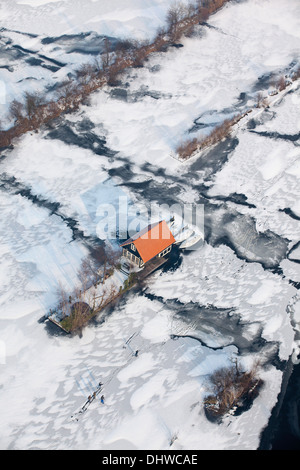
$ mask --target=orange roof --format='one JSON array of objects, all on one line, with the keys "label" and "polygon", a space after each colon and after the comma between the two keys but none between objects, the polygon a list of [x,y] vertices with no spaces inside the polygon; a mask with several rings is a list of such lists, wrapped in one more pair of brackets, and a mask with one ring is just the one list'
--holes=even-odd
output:
[{"label": "orange roof", "polygon": [[151,224],[120,245],[120,246],[124,246],[133,243],[137,249],[144,263],[148,262],[150,260],[156,256],[175,242],[175,239],[172,234],[166,222],[164,220],[156,223]]}]

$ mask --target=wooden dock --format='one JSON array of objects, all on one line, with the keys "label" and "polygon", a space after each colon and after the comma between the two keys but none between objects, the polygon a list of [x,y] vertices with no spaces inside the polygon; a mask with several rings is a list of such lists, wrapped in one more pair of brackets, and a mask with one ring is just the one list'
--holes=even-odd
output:
[{"label": "wooden dock", "polygon": [[156,258],[148,263],[147,264],[144,268],[143,270],[142,270],[137,273],[137,277],[139,280],[143,280],[151,274],[156,270],[158,269],[167,262],[167,258],[161,257],[160,258]]}]

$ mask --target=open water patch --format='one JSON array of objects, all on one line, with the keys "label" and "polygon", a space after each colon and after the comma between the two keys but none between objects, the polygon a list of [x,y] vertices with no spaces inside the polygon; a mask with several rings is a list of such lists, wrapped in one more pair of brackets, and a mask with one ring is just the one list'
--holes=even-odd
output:
[{"label": "open water patch", "polygon": [[188,175],[193,177],[193,178],[197,177],[197,173],[199,173],[199,178],[204,181],[211,180],[212,176],[221,170],[224,165],[228,160],[231,153],[238,147],[239,141],[237,137],[230,137],[223,140],[216,145],[212,148],[204,152],[195,162],[191,163],[189,170]]},{"label": "open water patch", "polygon": [[215,247],[219,246],[223,244],[229,246],[235,253],[238,258],[251,262],[258,262],[266,269],[273,269],[277,267],[283,259],[287,257],[289,240],[285,239],[274,233],[268,230],[264,232],[258,232],[256,228],[256,222],[254,218],[248,215],[241,214],[233,209],[230,210],[222,205],[217,207],[210,204],[205,206],[204,215],[205,240],[211,245]]},{"label": "open water patch", "polygon": [[183,188],[178,184],[170,182],[165,181],[164,184],[157,183],[154,179],[149,179],[141,182],[136,182],[130,181],[121,183],[120,186],[125,186],[129,188],[133,191],[139,194],[146,205],[150,207],[151,201],[155,201],[162,205],[165,204],[171,207],[172,205],[180,203],[180,199],[179,196]]},{"label": "open water patch", "polygon": [[257,131],[253,129],[249,129],[249,131],[256,134],[267,138],[279,140],[279,139],[296,143],[299,141],[300,137],[300,132],[296,134],[283,134],[278,132],[272,131],[274,132],[266,131]]},{"label": "open water patch", "polygon": [[84,32],[76,34],[65,34],[60,36],[43,38],[40,42],[44,45],[48,45],[52,44],[56,46],[56,47],[60,46],[69,54],[73,53],[77,53],[85,55],[98,55],[105,52],[106,46],[106,41],[109,41],[109,48],[112,53],[120,41],[120,40],[114,37],[107,36],[98,34],[92,31],[88,32]]},{"label": "open water patch", "polygon": [[300,450],[300,364],[294,366],[290,358],[285,368],[281,389],[277,402],[272,411],[268,424],[263,430],[260,437],[260,444],[258,450]]},{"label": "open water patch", "polygon": [[[142,294],[150,299],[161,302],[163,306],[172,312],[175,323],[174,329],[171,334],[171,339],[175,339],[182,337],[188,337],[200,342],[202,346],[214,350],[221,350],[230,346],[236,347],[240,356],[259,353],[262,360],[262,365],[266,364],[270,364],[282,370],[286,364],[279,357],[279,344],[275,341],[268,341],[262,336],[263,332],[263,326],[258,324],[242,322],[239,313],[234,307],[230,308],[219,308],[212,305],[203,305],[192,302],[183,303],[176,299],[164,299],[146,291]],[[176,319],[185,325],[180,328],[180,331],[176,331]]]},{"label": "open water patch", "polygon": [[17,180],[14,176],[10,176],[3,172],[0,176],[0,189],[11,194],[19,195],[30,201],[35,205],[41,208],[48,210],[50,216],[57,216],[62,220],[71,231],[72,235],[72,241],[81,240],[85,242],[88,248],[91,248],[98,245],[102,242],[96,237],[85,235],[83,231],[79,229],[79,223],[74,218],[64,215],[61,210],[61,204],[58,202],[53,202],[33,193],[30,187],[25,186],[25,185]]},{"label": "open water patch", "polygon": [[287,255],[287,259],[289,259],[289,260],[300,264],[300,258],[298,257],[293,256],[293,252],[297,250],[300,246],[300,241],[299,241],[293,246],[292,246]]},{"label": "open water patch", "polygon": [[163,93],[159,91],[149,89],[149,87],[143,84],[138,90],[133,92],[129,92],[127,88],[129,84],[127,83],[122,86],[112,87],[110,91],[110,98],[116,99],[130,103],[134,103],[140,101],[142,101],[145,97],[149,97],[155,100],[164,99],[172,99],[172,93]]},{"label": "open water patch", "polygon": [[88,149],[98,155],[103,155],[109,157],[114,157],[117,153],[109,148],[106,144],[106,140],[105,136],[100,137],[92,131],[93,125],[92,123],[86,120],[78,123],[74,123],[67,120],[62,121],[54,129],[50,130],[46,136],[46,138],[60,140],[68,145],[75,145],[81,148]]},{"label": "open water patch", "polygon": [[217,201],[230,202],[239,205],[245,206],[251,209],[257,207],[253,204],[248,202],[248,200],[247,196],[241,193],[232,193],[227,196],[218,195],[210,196],[206,192],[210,189],[208,188],[203,188],[202,193],[206,198],[210,200]]},{"label": "open water patch", "polygon": [[299,216],[293,212],[290,208],[286,208],[282,209],[279,209],[280,212],[283,212],[288,215],[293,219],[299,221],[300,221],[300,216]]}]

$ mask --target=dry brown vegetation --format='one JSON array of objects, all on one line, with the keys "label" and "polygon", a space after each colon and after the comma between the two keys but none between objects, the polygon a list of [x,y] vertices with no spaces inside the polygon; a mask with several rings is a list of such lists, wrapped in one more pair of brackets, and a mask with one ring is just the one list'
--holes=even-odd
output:
[{"label": "dry brown vegetation", "polygon": [[29,131],[37,131],[41,126],[67,112],[71,112],[78,109],[79,105],[94,91],[106,85],[116,85],[120,76],[128,67],[141,67],[151,54],[165,50],[183,35],[190,35],[195,26],[206,21],[210,15],[230,0],[197,0],[187,6],[179,3],[170,7],[166,17],[166,26],[158,30],[153,41],[120,41],[113,52],[108,39],[106,39],[104,51],[99,58],[95,60],[93,64],[84,64],[78,68],[74,78],[66,80],[59,89],[56,98],[51,101],[47,101],[46,97],[36,94],[26,94],[23,102],[15,100],[11,103],[9,111],[9,118],[13,121],[13,125],[7,130],[0,129],[0,149],[10,146],[14,139]]},{"label": "dry brown vegetation", "polygon": [[246,113],[242,114],[238,114],[230,119],[226,119],[220,124],[214,128],[212,130],[208,135],[202,138],[194,138],[188,139],[182,143],[176,148],[176,152],[181,159],[185,160],[189,158],[196,152],[204,149],[216,144],[229,135],[233,127],[238,121],[244,117]]},{"label": "dry brown vegetation", "polygon": [[276,84],[279,91],[283,91],[286,87],[286,80],[284,76],[281,76],[278,80],[277,84]]},{"label": "dry brown vegetation", "polygon": [[72,292],[68,292],[60,285],[57,291],[57,306],[54,312],[50,311],[50,318],[53,314],[59,319],[59,324],[65,331],[75,333],[81,333],[82,328],[106,305],[116,298],[119,294],[114,285],[101,290],[101,294],[98,293],[96,289],[99,284],[103,284],[106,279],[113,274],[114,270],[118,265],[120,253],[114,251],[109,247],[100,247],[94,250],[89,258],[84,259],[78,272],[78,278],[80,282],[80,287],[75,288]]},{"label": "dry brown vegetation", "polygon": [[232,367],[217,369],[209,378],[209,388],[211,392],[204,401],[204,407],[208,417],[214,419],[219,419],[227,413],[239,407],[245,407],[246,401],[249,406],[258,394],[259,390],[263,383],[261,379],[257,377],[259,362],[255,363],[250,371],[243,371],[237,360]]},{"label": "dry brown vegetation", "polygon": [[257,108],[266,107],[268,103],[267,97],[261,91],[257,93],[256,98],[256,106]]}]

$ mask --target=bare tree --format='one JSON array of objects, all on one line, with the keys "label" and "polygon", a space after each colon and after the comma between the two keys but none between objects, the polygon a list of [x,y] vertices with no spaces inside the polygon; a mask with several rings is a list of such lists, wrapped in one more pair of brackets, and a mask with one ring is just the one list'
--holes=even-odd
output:
[{"label": "bare tree", "polygon": [[85,63],[87,64],[82,64],[76,71],[76,75],[78,80],[80,84],[85,85],[89,83],[91,79],[95,77],[96,73],[95,64],[94,66],[89,63]]},{"label": "bare tree", "polygon": [[97,76],[101,75],[102,71],[102,64],[101,57],[99,56],[95,58],[94,59],[94,68],[96,76]]},{"label": "bare tree", "polygon": [[78,301],[73,303],[71,309],[71,318],[72,316],[71,330],[72,332],[81,331],[81,330],[86,324],[90,318],[92,311],[90,307],[86,302],[80,300]]},{"label": "bare tree", "polygon": [[18,123],[24,118],[24,114],[25,112],[23,103],[15,99],[14,99],[10,105],[9,108],[9,117],[14,120]]},{"label": "bare tree", "polygon": [[167,31],[172,42],[179,40],[179,26],[178,28],[179,22],[183,19],[184,13],[184,8],[182,4],[180,3],[175,3],[174,5],[170,7],[167,13],[166,20],[167,27]]},{"label": "bare tree", "polygon": [[149,40],[145,40],[143,41],[136,41],[133,43],[132,56],[133,56],[132,61],[132,65],[136,67],[139,67],[143,65],[145,61],[149,54],[150,46],[150,42]]},{"label": "bare tree", "polygon": [[70,310],[71,298],[70,296],[65,289],[60,283],[57,289],[57,290],[57,292],[58,304],[57,309],[60,315],[64,318],[70,315]]},{"label": "bare tree", "polygon": [[24,109],[25,107],[26,117],[31,121],[35,121],[37,125],[41,122],[43,114],[43,107],[42,109],[43,101],[42,96],[36,93],[32,94],[33,93],[26,92],[25,95],[25,102]]},{"label": "bare tree", "polygon": [[198,1],[198,3],[197,14],[199,23],[204,23],[208,20],[210,13],[210,11],[207,5],[204,3],[200,1]]},{"label": "bare tree", "polygon": [[277,87],[279,91],[283,91],[286,87],[286,80],[284,76],[281,76],[278,80],[276,86]]},{"label": "bare tree", "polygon": [[198,140],[195,138],[191,138],[179,144],[177,148],[176,147],[176,152],[180,157],[181,158],[186,159],[192,155],[197,149],[199,144]]},{"label": "bare tree", "polygon": [[58,103],[55,101],[51,101],[47,103],[47,104],[45,112],[47,116],[46,120],[50,120],[60,115],[60,109]]},{"label": "bare tree", "polygon": [[108,38],[105,38],[104,41],[104,50],[101,56],[102,62],[102,67],[103,71],[107,71],[109,67],[111,64],[111,44]]},{"label": "bare tree", "polygon": [[126,56],[127,55],[131,55],[136,46],[135,45],[134,41],[127,39],[123,39],[116,44],[115,51],[116,55]]},{"label": "bare tree", "polygon": [[221,368],[215,371],[209,378],[209,387],[212,393],[206,397],[204,404],[206,411],[212,415],[217,416],[222,416],[234,407],[242,404],[243,400],[253,398],[257,395],[259,386],[262,386],[262,380],[257,377],[259,362],[255,362],[250,371],[244,371],[236,359],[233,366],[226,368]]}]

